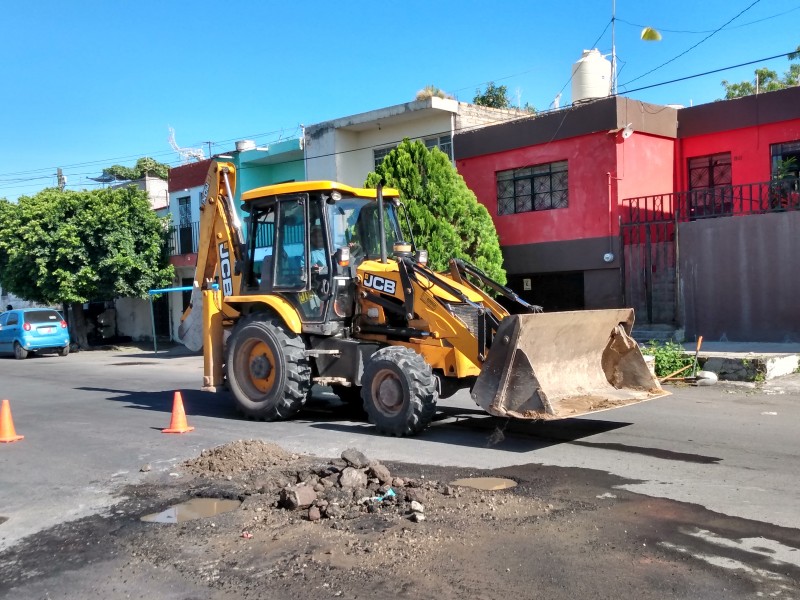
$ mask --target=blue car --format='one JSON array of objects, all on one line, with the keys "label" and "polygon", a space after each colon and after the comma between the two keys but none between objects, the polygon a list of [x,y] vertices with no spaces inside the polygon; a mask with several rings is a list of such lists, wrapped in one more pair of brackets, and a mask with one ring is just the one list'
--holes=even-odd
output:
[{"label": "blue car", "polygon": [[29,352],[56,352],[61,356],[67,356],[69,352],[69,336],[67,324],[59,312],[51,309],[43,309],[30,308],[9,310],[0,314],[0,353],[6,353],[13,354],[16,359],[26,359]]}]

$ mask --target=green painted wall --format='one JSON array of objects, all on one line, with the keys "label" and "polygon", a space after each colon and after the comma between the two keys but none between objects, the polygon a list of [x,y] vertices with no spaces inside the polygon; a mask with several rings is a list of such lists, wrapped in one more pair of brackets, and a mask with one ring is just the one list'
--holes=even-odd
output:
[{"label": "green painted wall", "polygon": [[241,219],[244,215],[241,209],[241,196],[242,192],[267,185],[293,181],[303,181],[305,177],[305,169],[301,142],[299,138],[270,144],[264,149],[257,149],[241,151],[236,151],[229,153],[232,158],[226,159],[233,163],[237,170],[237,178],[236,189],[234,193],[234,203]]}]

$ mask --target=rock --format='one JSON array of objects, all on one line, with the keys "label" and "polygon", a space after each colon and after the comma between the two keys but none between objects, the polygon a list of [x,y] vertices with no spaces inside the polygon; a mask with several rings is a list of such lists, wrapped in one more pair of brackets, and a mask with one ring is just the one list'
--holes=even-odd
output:
[{"label": "rock", "polygon": [[353,496],[351,490],[345,490],[335,487],[333,487],[326,490],[324,497],[329,503],[334,504],[345,505],[351,503]]},{"label": "rock", "polygon": [[308,511],[308,517],[309,521],[314,522],[319,521],[321,517],[321,513],[319,508],[315,506],[311,506]]},{"label": "rock", "polygon": [[395,476],[392,480],[392,486],[395,488],[402,488],[405,486],[405,482],[402,478],[396,477]]},{"label": "rock", "polygon": [[349,467],[344,469],[340,475],[339,484],[343,489],[359,489],[367,487],[367,477],[365,473],[353,467]]},{"label": "rock", "polygon": [[454,490],[451,486],[447,485],[445,485],[440,489],[440,493],[446,496],[450,496],[454,494]]},{"label": "rock", "polygon": [[317,494],[313,488],[305,485],[298,485],[285,488],[281,491],[280,498],[280,504],[285,508],[292,510],[309,507],[317,498]]},{"label": "rock", "polygon": [[371,475],[379,480],[381,484],[385,484],[391,482],[392,480],[391,474],[388,468],[378,462],[370,467],[370,471]]},{"label": "rock", "polygon": [[344,514],[344,510],[342,508],[339,504],[334,502],[327,505],[324,509],[324,513],[327,518],[336,518],[340,517]]},{"label": "rock", "polygon": [[366,468],[369,464],[368,458],[360,451],[354,448],[350,448],[342,452],[341,457],[349,465],[358,469]]},{"label": "rock", "polygon": [[410,504],[410,508],[412,512],[419,513],[423,513],[425,512],[424,505],[419,502],[413,500]]},{"label": "rock", "polygon": [[405,494],[406,500],[410,502],[415,502],[424,503],[426,500],[425,492],[421,489],[417,488],[405,488]]},{"label": "rock", "polygon": [[425,515],[423,513],[415,512],[411,514],[410,519],[412,522],[419,523],[425,521],[426,519]]},{"label": "rock", "polygon": [[151,465],[147,464],[145,464],[140,468],[140,472],[147,472],[151,471]]}]

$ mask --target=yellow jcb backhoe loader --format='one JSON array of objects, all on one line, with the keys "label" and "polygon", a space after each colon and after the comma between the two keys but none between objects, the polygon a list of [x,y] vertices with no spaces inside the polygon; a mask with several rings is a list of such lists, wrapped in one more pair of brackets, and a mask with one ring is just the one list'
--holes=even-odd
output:
[{"label": "yellow jcb backhoe loader", "polygon": [[[242,193],[246,236],[232,204],[236,173],[233,164],[220,162],[209,168],[200,226],[200,243],[192,301],[182,320],[179,336],[193,350],[204,349],[204,390],[215,391],[227,386],[244,416],[266,420],[286,419],[302,408],[314,384],[332,386],[343,400],[360,403],[379,432],[410,436],[423,430],[434,417],[437,399],[468,387],[475,402],[493,416],[539,420],[566,418],[632,404],[665,394],[630,335],[634,317],[632,309],[544,313],[463,260],[451,260],[450,273],[437,273],[426,267],[428,253],[401,239],[399,192],[392,189],[360,189],[329,181],[304,181],[263,187]],[[512,315],[495,298],[501,296],[520,309]]]}]

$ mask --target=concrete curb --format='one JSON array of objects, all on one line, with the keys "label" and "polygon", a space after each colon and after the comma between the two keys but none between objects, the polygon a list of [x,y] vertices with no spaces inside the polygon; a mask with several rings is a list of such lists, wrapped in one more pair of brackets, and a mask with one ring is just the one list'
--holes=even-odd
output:
[{"label": "concrete curb", "polygon": [[765,381],[795,373],[800,365],[800,358],[799,354],[769,355],[763,355],[749,354],[744,356],[720,355],[698,356],[698,362],[704,370],[712,371],[718,374],[720,380],[735,381]]}]

